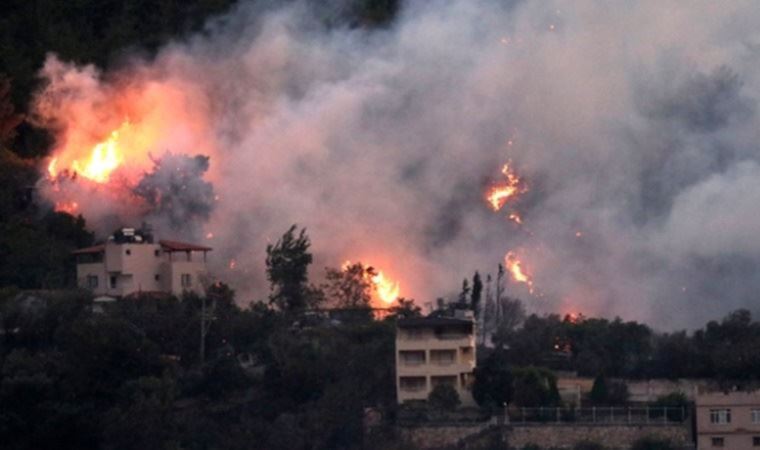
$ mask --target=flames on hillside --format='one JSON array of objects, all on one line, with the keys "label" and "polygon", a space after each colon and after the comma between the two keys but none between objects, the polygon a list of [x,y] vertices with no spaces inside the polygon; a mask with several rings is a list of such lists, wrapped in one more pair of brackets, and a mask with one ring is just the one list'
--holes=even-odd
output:
[{"label": "flames on hillside", "polygon": [[[518,226],[523,226],[524,222],[521,214],[516,209],[514,205],[519,199],[521,195],[528,191],[528,186],[524,179],[518,175],[511,160],[502,166],[501,172],[504,178],[493,184],[485,194],[485,199],[492,210],[496,212],[507,209],[506,218]],[[504,266],[513,281],[526,285],[530,294],[534,294],[534,286],[532,277],[525,264],[514,250],[509,250],[504,257]]]}]

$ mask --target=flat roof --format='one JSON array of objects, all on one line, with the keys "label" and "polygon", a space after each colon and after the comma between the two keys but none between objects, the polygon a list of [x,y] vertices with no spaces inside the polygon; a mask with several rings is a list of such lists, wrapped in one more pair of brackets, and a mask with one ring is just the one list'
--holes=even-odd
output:
[{"label": "flat roof", "polygon": [[175,251],[210,251],[213,249],[210,247],[204,246],[188,243],[176,241],[164,240],[159,240],[159,244],[160,244],[163,250],[172,252]]},{"label": "flat roof", "polygon": [[[159,244],[164,251],[171,252],[203,251],[212,251],[211,247],[204,246],[188,243],[178,241],[160,240]],[[78,249],[71,253],[75,255],[94,254],[105,252],[105,244],[99,244],[94,246]],[[140,245],[143,243],[134,243]],[[116,244],[120,246],[124,244]]]},{"label": "flat roof", "polygon": [[103,252],[105,249],[105,244],[101,244],[93,246],[84,248],[73,251],[72,254],[78,255],[81,254],[94,254]]}]

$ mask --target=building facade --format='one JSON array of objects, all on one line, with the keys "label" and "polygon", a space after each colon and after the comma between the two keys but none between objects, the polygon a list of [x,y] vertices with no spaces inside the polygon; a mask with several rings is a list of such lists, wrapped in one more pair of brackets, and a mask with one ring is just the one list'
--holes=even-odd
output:
[{"label": "building facade", "polygon": [[203,293],[203,281],[206,274],[206,254],[213,249],[209,247],[175,241],[161,240],[154,242],[151,234],[147,231],[125,228],[116,232],[103,244],[77,250],[73,252],[77,259],[77,283],[80,288],[88,289],[98,296],[123,297],[138,293],[163,293],[179,295],[185,292]]},{"label": "building facade", "polygon": [[697,450],[719,449],[742,450],[760,449],[760,391],[747,392],[743,391],[732,391],[730,392],[711,392],[698,394],[696,398],[696,414]]},{"label": "building facade", "polygon": [[471,390],[473,379],[473,373],[476,363],[474,322],[471,318],[427,317],[401,319],[397,322],[396,339],[396,372],[397,398],[399,403],[417,400],[426,400],[433,388],[439,384],[448,384],[456,390],[463,405],[468,406],[474,405]]}]

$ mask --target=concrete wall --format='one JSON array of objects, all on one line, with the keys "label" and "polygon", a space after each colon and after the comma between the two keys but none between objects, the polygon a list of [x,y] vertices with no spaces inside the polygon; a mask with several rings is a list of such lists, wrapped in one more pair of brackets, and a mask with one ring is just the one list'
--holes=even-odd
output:
[{"label": "concrete wall", "polygon": [[[498,427],[493,421],[479,424],[403,427],[399,427],[399,433],[401,438],[415,448],[424,449],[439,449],[457,447],[472,449],[491,448],[494,440],[508,443],[510,449],[520,449],[529,444],[536,444],[543,448],[572,449],[575,444],[584,441],[591,441],[599,443],[610,449],[629,449],[633,443],[642,438],[651,437],[669,440],[677,448],[692,448],[690,428],[686,425],[589,425],[567,424],[542,424],[516,425],[509,427]],[[499,432],[504,433],[499,440]]]},{"label": "concrete wall", "polygon": [[599,443],[609,448],[622,449],[630,448],[633,443],[641,438],[652,437],[670,440],[676,447],[683,447],[691,444],[691,435],[688,426],[684,425],[589,425],[567,424],[533,424],[515,426],[508,432],[506,437],[510,446],[514,448],[521,448],[530,443],[537,444],[545,448],[571,448],[579,442],[588,441]]},{"label": "concrete wall", "polygon": [[407,427],[398,427],[399,437],[414,448],[419,449],[440,449],[456,445],[460,442],[483,431],[492,426],[491,421],[486,423],[466,424],[431,425]]}]

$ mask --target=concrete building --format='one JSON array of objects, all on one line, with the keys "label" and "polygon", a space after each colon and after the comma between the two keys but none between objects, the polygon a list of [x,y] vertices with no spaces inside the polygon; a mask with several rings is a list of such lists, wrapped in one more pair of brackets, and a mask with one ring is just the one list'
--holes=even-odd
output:
[{"label": "concrete building", "polygon": [[703,450],[723,448],[731,450],[741,450],[760,449],[760,391],[749,392],[743,391],[733,391],[729,392],[711,392],[698,394],[696,398],[696,416],[697,450]]},{"label": "concrete building", "polygon": [[473,379],[473,372],[476,363],[474,322],[472,318],[462,315],[458,317],[433,317],[401,319],[397,322],[396,339],[396,368],[397,398],[399,403],[416,400],[426,400],[434,387],[439,384],[450,384],[458,393],[463,406],[474,405],[471,390]]},{"label": "concrete building", "polygon": [[208,247],[176,241],[161,240],[154,242],[150,231],[131,228],[123,228],[115,233],[103,244],[77,250],[73,252],[77,259],[77,278],[78,286],[91,291],[98,296],[122,297],[141,292],[149,293],[156,292],[179,295],[186,291],[203,293],[202,281],[206,273],[206,254],[213,249]]}]

